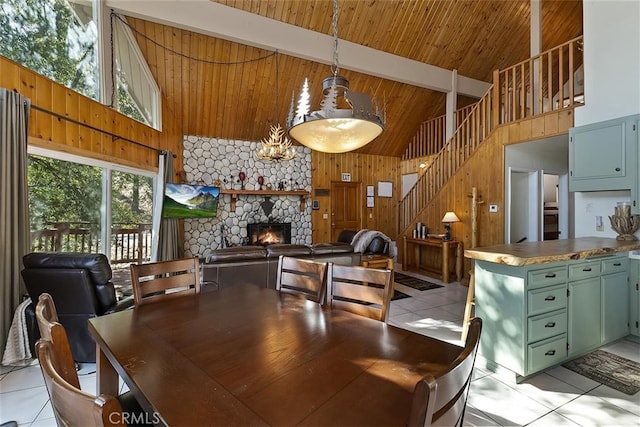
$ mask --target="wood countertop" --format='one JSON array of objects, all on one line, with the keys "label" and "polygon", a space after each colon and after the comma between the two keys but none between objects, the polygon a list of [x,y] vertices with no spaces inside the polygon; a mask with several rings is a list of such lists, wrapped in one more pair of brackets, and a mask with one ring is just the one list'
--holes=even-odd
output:
[{"label": "wood countertop", "polygon": [[640,241],[619,241],[614,238],[583,237],[574,239],[553,240],[538,242],[528,242],[499,245],[464,250],[464,256],[468,258],[513,266],[521,266],[587,258],[592,256],[603,255],[640,249]]}]

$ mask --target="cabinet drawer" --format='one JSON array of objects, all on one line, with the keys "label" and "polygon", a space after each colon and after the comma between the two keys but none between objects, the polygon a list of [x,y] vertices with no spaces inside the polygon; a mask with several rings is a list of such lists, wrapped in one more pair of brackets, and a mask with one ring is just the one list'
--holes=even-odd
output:
[{"label": "cabinet drawer", "polygon": [[541,314],[560,309],[565,308],[567,303],[566,290],[566,286],[564,285],[559,285],[528,291],[527,306],[528,310],[526,315],[531,316]]},{"label": "cabinet drawer", "polygon": [[566,358],[567,354],[566,345],[567,347],[567,337],[565,333],[560,336],[533,344],[527,346],[527,361],[528,373],[540,371],[545,368],[561,362]]},{"label": "cabinet drawer", "polygon": [[528,281],[527,283],[528,289],[533,289],[566,282],[567,276],[567,271],[565,266],[560,266],[551,268],[529,271],[527,277]]},{"label": "cabinet drawer", "polygon": [[601,261],[592,261],[584,262],[576,264],[569,265],[569,280],[576,280],[598,276],[600,275],[601,271]]},{"label": "cabinet drawer", "polygon": [[567,332],[567,313],[565,309],[551,313],[535,316],[528,318],[528,341],[533,342],[552,337]]},{"label": "cabinet drawer", "polygon": [[602,261],[602,274],[607,274],[621,272],[626,272],[628,269],[628,263],[629,259],[625,257],[616,257],[618,258],[607,259]]}]

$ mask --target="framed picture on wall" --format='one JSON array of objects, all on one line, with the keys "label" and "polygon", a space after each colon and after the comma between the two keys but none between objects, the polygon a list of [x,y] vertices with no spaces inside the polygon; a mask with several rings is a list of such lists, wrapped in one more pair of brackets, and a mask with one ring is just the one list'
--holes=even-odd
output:
[{"label": "framed picture on wall", "polygon": [[381,197],[393,197],[393,189],[392,182],[380,181],[378,183],[378,196]]}]

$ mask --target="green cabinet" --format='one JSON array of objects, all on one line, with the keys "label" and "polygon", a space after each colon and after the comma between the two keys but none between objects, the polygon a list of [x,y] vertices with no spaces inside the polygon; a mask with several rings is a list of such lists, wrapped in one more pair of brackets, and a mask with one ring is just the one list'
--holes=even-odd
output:
[{"label": "green cabinet", "polygon": [[[635,139],[637,148],[637,153],[635,166],[637,174],[637,169],[640,167],[640,116],[634,116],[634,118],[630,119],[630,126],[629,131],[630,135],[627,139],[631,140]],[[640,214],[640,174],[638,174],[635,184],[631,189],[631,194],[632,214]]]},{"label": "green cabinet", "polygon": [[626,254],[614,256],[601,257],[589,260],[570,263],[569,268],[568,290],[569,342],[569,356],[581,355],[606,343],[612,342],[629,334],[629,313],[628,294],[629,260]]},{"label": "green cabinet", "polygon": [[570,356],[578,355],[582,354],[591,349],[598,347],[601,343],[602,329],[601,330],[602,316],[600,299],[601,291],[600,277],[594,277],[589,279],[584,279],[572,282],[568,284],[569,294],[568,308],[569,321],[569,339],[568,344]]},{"label": "green cabinet", "polygon": [[[559,262],[526,266],[511,266],[479,260],[475,260],[475,314],[483,320],[483,329],[479,351],[484,358],[523,377],[534,374],[546,368],[560,363],[627,335],[629,331],[629,260],[626,252],[591,259]],[[636,278],[640,278],[640,262],[634,264]],[[636,292],[635,318],[640,302]]]},{"label": "green cabinet", "polygon": [[629,277],[629,261],[628,257],[618,257],[602,260],[601,292],[602,310],[603,315],[602,322],[602,343],[610,342],[628,335],[630,331],[629,326],[629,304],[628,299]]},{"label": "green cabinet", "polygon": [[566,294],[567,266],[565,262],[523,267],[517,267],[476,260],[475,265],[475,314],[483,320],[483,328],[479,350],[483,357],[524,377],[559,363],[567,358],[567,298]]},{"label": "green cabinet", "polygon": [[637,336],[640,336],[640,259],[631,259],[630,262],[629,285],[628,291],[629,305],[629,325],[630,333]]},{"label": "green cabinet", "polygon": [[569,130],[569,191],[578,191],[632,190],[637,192],[638,182],[637,166],[638,162],[638,149],[637,126],[638,116],[636,115],[606,121],[573,128]]}]

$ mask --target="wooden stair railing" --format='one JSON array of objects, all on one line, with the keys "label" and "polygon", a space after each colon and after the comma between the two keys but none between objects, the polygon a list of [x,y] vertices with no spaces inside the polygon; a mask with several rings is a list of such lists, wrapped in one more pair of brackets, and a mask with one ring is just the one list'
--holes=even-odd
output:
[{"label": "wooden stair railing", "polygon": [[[446,116],[442,115],[433,119],[428,120],[421,123],[417,133],[414,136],[402,156],[402,160],[404,160],[433,155],[439,152],[445,144],[446,140],[445,136],[446,132]],[[455,123],[462,123],[465,118],[469,115],[475,104],[472,104],[455,111]]]},{"label": "wooden stair railing", "polygon": [[[504,70],[494,71],[494,83],[484,96],[473,106],[452,136],[436,154],[433,161],[411,189],[399,203],[398,220],[398,235],[405,235],[418,216],[446,183],[452,178],[460,167],[477,149],[480,144],[487,139],[496,127],[520,120],[563,109],[572,109],[584,102],[584,93],[575,77],[582,67],[582,48],[583,38],[580,36],[554,48]],[[424,132],[422,128],[413,141],[426,139],[419,133]],[[412,148],[414,153],[428,152],[424,149]]]}]

